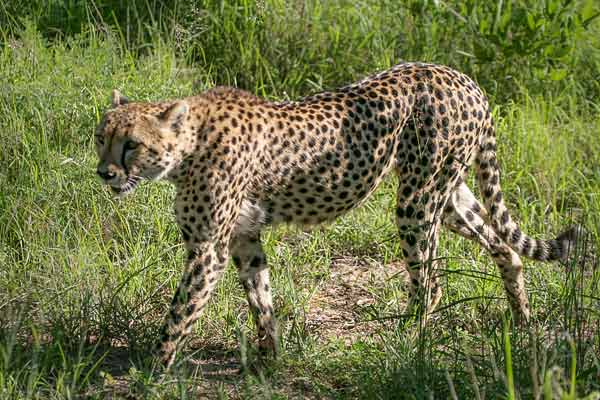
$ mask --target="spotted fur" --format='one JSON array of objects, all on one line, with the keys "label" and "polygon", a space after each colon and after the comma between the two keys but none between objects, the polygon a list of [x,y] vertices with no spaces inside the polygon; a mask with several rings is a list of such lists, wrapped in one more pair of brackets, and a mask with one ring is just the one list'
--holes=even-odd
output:
[{"label": "spotted fur", "polygon": [[[470,78],[448,67],[408,62],[334,91],[321,93],[292,102],[271,102],[237,89],[221,87],[182,100],[154,103],[130,103],[115,90],[112,105],[97,129],[98,173],[119,196],[132,191],[141,179],[169,179],[176,187],[175,213],[188,253],[188,261],[165,323],[160,344],[160,356],[167,366],[173,361],[177,345],[190,331],[229,261],[232,257],[257,325],[260,349],[277,350],[277,337],[266,256],[259,241],[264,226],[285,222],[308,225],[330,221],[363,203],[391,170],[398,175],[396,215],[400,240],[410,277],[410,309],[427,314],[438,304],[442,292],[436,275],[438,238],[441,225],[484,246],[498,265],[515,318],[528,319],[530,312],[524,285],[520,255],[543,261],[564,260],[580,231],[574,227],[553,240],[535,240],[521,231],[509,214],[501,192],[494,126],[486,96]],[[474,164],[484,204],[480,203],[463,180],[469,166]]]}]

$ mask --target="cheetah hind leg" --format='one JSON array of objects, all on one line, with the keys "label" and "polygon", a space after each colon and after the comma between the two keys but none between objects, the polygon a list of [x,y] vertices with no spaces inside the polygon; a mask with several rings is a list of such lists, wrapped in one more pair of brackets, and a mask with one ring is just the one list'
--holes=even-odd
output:
[{"label": "cheetah hind leg", "polygon": [[233,261],[237,268],[239,279],[246,293],[249,307],[254,319],[258,335],[258,348],[261,356],[277,356],[279,348],[276,320],[274,316],[268,266],[265,254],[262,248],[259,234],[251,234],[238,237],[233,241],[232,250]]},{"label": "cheetah hind leg", "polygon": [[436,258],[440,224],[440,218],[436,218],[428,212],[429,207],[416,208],[407,202],[399,202],[396,209],[396,218],[399,231],[399,236],[409,279],[409,297],[407,307],[407,314],[416,315],[423,323],[427,321],[432,312],[440,301],[442,293],[441,287],[438,282],[437,270],[438,262]]},{"label": "cheetah hind leg", "polygon": [[530,315],[530,309],[525,287],[522,262],[519,256],[507,243],[503,241],[495,230],[487,221],[488,216],[486,210],[473,194],[465,183],[461,183],[453,193],[447,206],[444,211],[443,222],[445,227],[458,234],[477,243],[487,250],[499,268],[512,311],[515,323],[525,323],[529,321]]}]

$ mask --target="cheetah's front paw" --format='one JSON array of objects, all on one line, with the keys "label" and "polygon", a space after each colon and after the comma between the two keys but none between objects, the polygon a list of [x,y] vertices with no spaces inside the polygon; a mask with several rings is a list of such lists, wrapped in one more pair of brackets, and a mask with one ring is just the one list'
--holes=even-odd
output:
[{"label": "cheetah's front paw", "polygon": [[157,351],[155,352],[155,356],[158,362],[162,365],[165,370],[168,370],[173,364],[175,359],[176,353],[176,346],[174,343],[167,341],[161,341],[157,346]]},{"label": "cheetah's front paw", "polygon": [[279,356],[279,343],[278,339],[276,335],[267,335],[258,338],[258,346],[259,356],[262,358],[269,358],[271,357],[275,359]]}]

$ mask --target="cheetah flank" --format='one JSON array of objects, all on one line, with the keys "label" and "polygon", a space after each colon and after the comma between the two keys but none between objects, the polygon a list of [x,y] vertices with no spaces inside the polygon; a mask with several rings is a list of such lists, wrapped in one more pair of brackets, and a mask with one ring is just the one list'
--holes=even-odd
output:
[{"label": "cheetah flank", "polygon": [[[552,240],[535,240],[521,231],[507,210],[500,187],[494,126],[486,96],[470,78],[448,67],[417,63],[404,63],[345,87],[290,102],[271,102],[234,88],[219,87],[182,100],[153,103],[134,103],[114,91],[111,109],[107,111],[95,133],[99,161],[97,173],[117,196],[131,192],[142,179],[166,179],[176,186],[175,213],[188,253],[188,261],[166,319],[158,349],[162,362],[168,366],[173,362],[177,345],[188,334],[232,256],[258,329],[259,349],[274,352],[278,346],[267,262],[259,237],[264,226],[285,222],[307,225],[331,221],[364,202],[391,170],[399,177],[395,215],[401,244],[410,277],[409,309],[421,315],[430,312],[440,301],[441,291],[436,274],[436,249],[441,225],[484,246],[499,267],[514,317],[526,321],[530,313],[519,255],[542,261],[565,260],[582,228],[573,227]],[[478,182],[485,204],[481,204],[464,182],[469,165],[474,164]]]}]

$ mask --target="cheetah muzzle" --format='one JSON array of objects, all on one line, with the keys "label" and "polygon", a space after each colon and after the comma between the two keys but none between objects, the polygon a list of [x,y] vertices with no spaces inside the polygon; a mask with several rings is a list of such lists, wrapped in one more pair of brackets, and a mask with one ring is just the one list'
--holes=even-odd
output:
[{"label": "cheetah muzzle", "polygon": [[[175,214],[189,257],[163,327],[158,350],[162,361],[168,366],[173,362],[178,344],[191,330],[231,257],[235,265],[257,327],[260,349],[277,350],[277,331],[272,301],[267,260],[259,238],[264,227],[281,223],[309,225],[331,221],[363,203],[392,170],[398,177],[395,217],[399,233],[399,240],[410,278],[408,310],[424,318],[440,302],[437,249],[439,233],[442,226],[485,247],[498,266],[515,320],[528,321],[530,314],[520,256],[542,261],[565,260],[583,230],[575,226],[552,240],[535,239],[522,232],[507,209],[500,186],[494,125],[487,99],[479,87],[467,76],[445,66],[416,63],[405,63],[333,91],[320,93],[292,102],[271,102],[235,88],[218,87],[182,100],[152,103],[130,102],[114,90],[112,104],[96,130],[96,147],[99,159],[97,172],[118,196],[132,192],[142,179],[166,179],[176,186]],[[483,202],[477,199],[463,179],[473,164]]]}]

